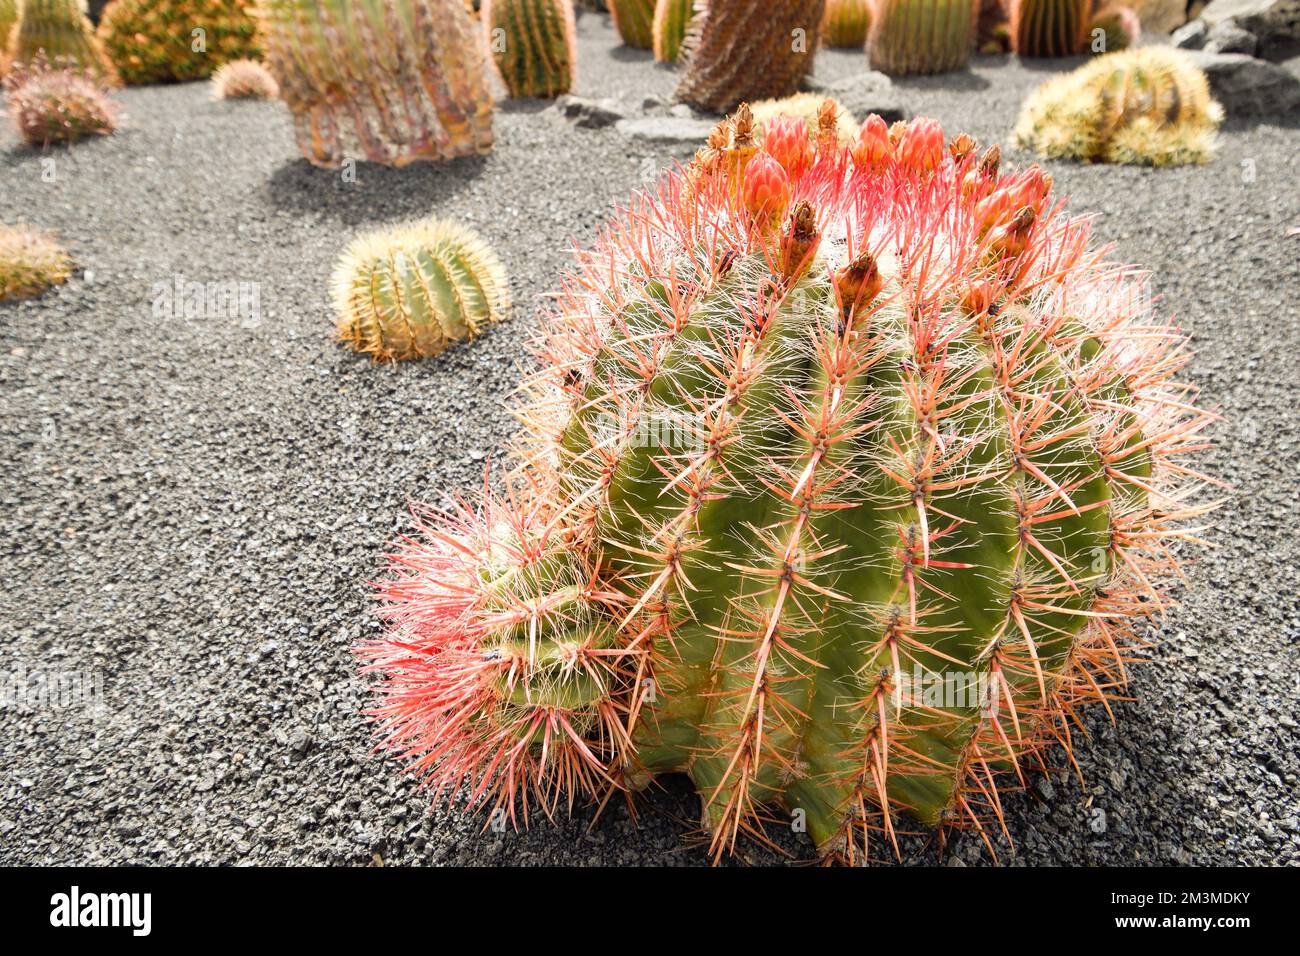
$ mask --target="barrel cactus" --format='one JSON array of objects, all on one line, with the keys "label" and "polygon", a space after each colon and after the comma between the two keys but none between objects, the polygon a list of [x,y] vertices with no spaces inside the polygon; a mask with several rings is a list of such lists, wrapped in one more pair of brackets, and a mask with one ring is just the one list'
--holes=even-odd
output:
[{"label": "barrel cactus", "polygon": [[84,11],[84,4],[79,0],[22,0],[18,7],[18,21],[9,31],[6,60],[9,69],[18,69],[34,62],[41,55],[49,65],[91,73],[100,81],[117,85],[119,77],[96,36],[94,28]]},{"label": "barrel cactus", "polygon": [[975,41],[978,10],[972,0],[878,0],[875,6],[867,43],[867,50],[872,68],[891,75],[930,74],[954,71],[966,65]]},{"label": "barrel cactus", "polygon": [[1054,77],[1031,94],[1024,106],[1014,134],[1018,143],[1047,158],[1159,166],[1203,163],[1214,156],[1217,130],[1223,118],[1222,107],[1211,98],[1206,77],[1181,51],[1154,45],[1097,57],[1071,73]]},{"label": "barrel cactus", "polygon": [[665,63],[672,63],[677,61],[681,53],[687,30],[694,13],[695,0],[658,0],[655,7],[653,25],[653,50],[655,61]]},{"label": "barrel cactus", "polygon": [[491,53],[498,71],[513,97],[554,97],[571,91],[576,83],[577,56],[574,13],[571,0],[485,0],[481,14]]},{"label": "barrel cactus", "polygon": [[257,58],[261,54],[256,37],[256,23],[246,10],[248,0],[114,0],[104,11],[97,33],[122,78],[128,85],[187,81],[209,77],[221,64],[242,58]]},{"label": "barrel cactus", "polygon": [[488,325],[502,319],[510,309],[509,289],[503,266],[491,248],[473,232],[450,221],[429,219],[361,235],[348,246],[334,273],[332,287],[340,339],[356,350],[368,353],[376,360],[395,361],[436,356],[455,342],[472,339]]},{"label": "barrel cactus", "polygon": [[335,168],[350,160],[365,160],[399,166],[419,160],[440,160],[488,152],[492,145],[492,100],[486,83],[484,46],[475,23],[461,0],[373,0],[364,4],[346,0],[264,0],[259,11],[267,64],[280,86],[281,97],[292,112],[300,151],[312,164]]},{"label": "barrel cactus", "polygon": [[8,68],[10,34],[18,20],[18,0],[0,0],[0,79],[4,76]]},{"label": "barrel cactus", "polygon": [[1088,222],[1065,215],[1041,169],[1002,174],[997,153],[922,119],[890,128],[872,115],[853,144],[789,168],[757,141],[742,108],[690,165],[634,199],[564,281],[534,346],[513,492],[422,519],[427,536],[401,545],[382,589],[390,631],[362,649],[380,692],[374,711],[389,745],[433,786],[517,819],[684,771],[697,787],[715,855],[760,829],[758,809],[779,806],[797,817],[824,858],[860,859],[909,817],[941,828],[997,826],[1002,788],[1017,784],[1054,741],[1070,746],[1075,709],[1122,686],[1130,631],[1165,606],[1161,580],[1177,568],[1170,549],[1200,481],[1184,462],[1209,418],[1194,409],[1193,389],[1172,378],[1187,359],[1181,334],[1155,322],[1131,272],[1105,263],[1090,244]]},{"label": "barrel cactus", "polygon": [[870,0],[826,0],[822,29],[823,38],[827,46],[849,48],[860,48],[864,45],[871,20],[871,11]]},{"label": "barrel cactus", "polygon": [[616,29],[625,44],[636,49],[650,50],[653,46],[653,25],[656,4],[655,0],[609,0],[609,10]]},{"label": "barrel cactus", "polygon": [[1084,47],[1091,17],[1092,0],[1010,0],[1010,29],[1013,50],[1020,56],[1037,57],[1060,57],[1078,54]]},{"label": "barrel cactus", "polygon": [[825,0],[785,0],[774,4],[767,0],[707,0],[693,21],[686,43],[686,65],[675,95],[679,100],[707,111],[722,112],[731,110],[744,101],[783,97],[796,93],[811,70],[819,41]]},{"label": "barrel cactus", "polygon": [[119,108],[109,95],[107,87],[94,72],[70,66],[54,67],[45,61],[43,54],[38,54],[35,61],[12,69],[3,84],[9,112],[19,136],[30,146],[43,148],[53,144],[69,144],[93,137],[111,135],[117,128]]},{"label": "barrel cactus", "polygon": [[9,225],[0,223],[0,302],[9,302],[40,295],[53,286],[64,283],[71,273],[71,260],[67,253],[51,236],[27,224]]},{"label": "barrel cactus", "polygon": [[214,71],[211,82],[212,99],[276,99],[279,95],[279,88],[273,76],[260,62],[247,59],[237,59],[223,64]]},{"label": "barrel cactus", "polygon": [[1089,29],[1089,44],[1092,51],[1097,53],[1116,52],[1135,46],[1140,36],[1141,26],[1137,15],[1131,8],[1124,6],[1108,6],[1098,9],[1092,16]]}]

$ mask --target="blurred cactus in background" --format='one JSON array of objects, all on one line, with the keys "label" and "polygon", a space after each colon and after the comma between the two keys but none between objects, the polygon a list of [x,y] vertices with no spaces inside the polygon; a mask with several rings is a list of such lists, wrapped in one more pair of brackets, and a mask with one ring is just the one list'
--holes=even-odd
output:
[{"label": "blurred cactus in background", "polygon": [[871,9],[870,0],[826,0],[822,29],[824,43],[830,47],[853,48],[862,48],[865,43],[871,20]]},{"label": "blurred cactus in background", "polygon": [[399,166],[415,161],[438,160],[488,152],[492,145],[492,101],[487,84],[484,46],[477,25],[460,0],[265,0],[258,11],[267,64],[280,85],[281,97],[293,113],[299,148],[310,163],[333,168],[352,158]]},{"label": "blurred cactus in background", "polygon": [[571,91],[575,87],[577,57],[574,14],[571,0],[484,0],[481,14],[489,48],[496,67],[512,97],[554,97]]},{"label": "blurred cactus in background", "polygon": [[672,63],[679,59],[689,24],[694,14],[695,0],[658,0],[655,9],[653,25],[653,45],[654,57],[657,62]]},{"label": "blurred cactus in background", "polygon": [[34,63],[42,53],[48,66],[58,68],[67,67],[89,72],[105,83],[115,85],[119,82],[115,69],[95,35],[94,27],[84,12],[84,0],[18,0],[18,17],[16,25],[10,28],[7,52],[8,69],[15,69]]},{"label": "blurred cactus in background", "polygon": [[504,268],[493,251],[477,234],[452,222],[430,219],[364,234],[349,244],[334,274],[332,287],[340,337],[353,349],[371,354],[374,359],[394,361],[435,356],[456,342],[474,338],[486,326],[503,318],[510,308],[509,288]]},{"label": "blurred cactus in background", "polygon": [[54,65],[47,62],[41,53],[34,61],[14,67],[5,80],[4,86],[9,112],[18,134],[27,145],[41,148],[54,144],[69,144],[94,136],[108,135],[117,129],[118,106],[111,100],[107,87],[94,72],[69,65]]},{"label": "blurred cactus in background", "polygon": [[720,113],[731,110],[743,101],[789,96],[798,91],[805,77],[810,73],[819,43],[825,0],[711,0],[702,4],[689,29],[684,51],[685,71],[675,93],[677,99],[698,108]]},{"label": "blurred cactus in background", "polygon": [[931,74],[956,70],[966,65],[974,43],[977,15],[976,0],[877,0],[868,37],[867,50],[872,68],[890,75]]},{"label": "blurred cactus in background", "polygon": [[123,80],[128,84],[168,83],[207,78],[223,63],[242,58],[257,59],[261,54],[257,41],[255,20],[246,11],[249,0],[114,0],[104,11],[97,33]]},{"label": "blurred cactus in background", "polygon": [[1010,48],[1009,16],[1005,0],[979,0],[976,33],[976,45],[979,52],[988,54],[1009,53]]},{"label": "blurred cactus in background", "polygon": [[1088,41],[1089,47],[1093,52],[1102,53],[1117,52],[1135,46],[1140,36],[1141,27],[1138,16],[1129,6],[1109,6],[1100,9],[1093,14],[1090,24]]},{"label": "blurred cactus in background", "polygon": [[1012,49],[1021,57],[1058,57],[1076,55],[1084,50],[1090,20],[1091,0],[1010,0]]},{"label": "blurred cactus in background", "polygon": [[247,99],[251,98],[276,99],[279,95],[278,85],[267,69],[259,62],[246,59],[238,59],[222,65],[214,73],[212,79],[212,94],[214,99]]},{"label": "blurred cactus in background", "polygon": [[1181,52],[1168,47],[1145,47],[1101,56],[1068,74],[1057,76],[1038,88],[1025,103],[1015,133],[1017,142],[1047,158],[1162,166],[1204,162],[1213,156],[1216,132],[1223,115],[1221,107],[1210,98],[1207,79]]},{"label": "blurred cactus in background", "polygon": [[608,7],[616,29],[625,44],[636,49],[652,50],[653,46],[653,26],[656,4],[655,0],[608,0]]},{"label": "blurred cactus in background", "polygon": [[28,225],[22,224],[11,226],[0,223],[0,302],[13,301],[38,295],[54,285],[64,283],[71,273],[71,260],[65,250],[49,236]]}]

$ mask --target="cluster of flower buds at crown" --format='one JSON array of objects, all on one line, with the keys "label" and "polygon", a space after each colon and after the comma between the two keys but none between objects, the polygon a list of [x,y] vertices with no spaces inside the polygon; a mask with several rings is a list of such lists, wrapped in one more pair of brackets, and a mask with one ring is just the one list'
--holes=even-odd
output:
[{"label": "cluster of flower buds at crown", "polygon": [[1052,178],[1035,165],[1010,178],[998,181],[995,174],[984,181],[976,196],[981,196],[974,210],[980,236],[1009,224],[1014,218],[1023,221],[1022,210],[1028,209],[1035,217],[1041,216],[1052,188]]},{"label": "cluster of flower buds at crown", "polygon": [[763,150],[780,165],[791,179],[799,179],[812,164],[814,157],[806,121],[802,117],[778,115],[765,124],[763,135]]},{"label": "cluster of flower buds at crown", "polygon": [[743,204],[755,223],[771,227],[783,218],[791,200],[792,194],[790,179],[782,165],[767,152],[758,152],[746,166],[743,196]]}]

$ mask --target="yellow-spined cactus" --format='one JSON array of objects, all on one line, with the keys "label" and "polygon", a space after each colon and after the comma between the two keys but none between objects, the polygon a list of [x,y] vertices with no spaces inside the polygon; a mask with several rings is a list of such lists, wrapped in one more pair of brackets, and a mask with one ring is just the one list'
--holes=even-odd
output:
[{"label": "yellow-spined cactus", "polygon": [[243,58],[257,59],[260,55],[255,22],[246,9],[253,0],[113,0],[104,11],[97,34],[126,84],[170,83],[207,78],[224,63]]},{"label": "yellow-spined cactus", "polygon": [[52,286],[65,282],[71,271],[71,260],[66,251],[49,236],[28,225],[21,224],[14,226],[0,224],[0,303],[39,295]]},{"label": "yellow-spined cactus", "polygon": [[353,349],[371,354],[375,360],[401,360],[436,356],[457,341],[472,339],[486,326],[503,318],[510,309],[509,289],[504,267],[492,249],[474,232],[446,220],[427,219],[365,234],[354,240],[345,251],[332,278],[332,295],[338,316],[338,334]]},{"label": "yellow-spined cactus", "polygon": [[838,101],[809,93],[800,93],[785,98],[764,100],[751,106],[756,134],[762,135],[772,120],[779,116],[804,120],[811,143],[816,144],[822,114],[828,101],[834,110],[837,144],[841,146],[849,143],[858,134],[859,124],[852,114]]},{"label": "yellow-spined cactus", "polygon": [[1103,55],[1068,74],[1058,76],[1039,87],[1025,103],[1014,134],[1017,142],[1046,158],[1069,159],[1155,166],[1180,165],[1204,162],[1213,156],[1217,129],[1223,117],[1222,108],[1210,98],[1206,76],[1175,49],[1163,47],[1147,47]]}]

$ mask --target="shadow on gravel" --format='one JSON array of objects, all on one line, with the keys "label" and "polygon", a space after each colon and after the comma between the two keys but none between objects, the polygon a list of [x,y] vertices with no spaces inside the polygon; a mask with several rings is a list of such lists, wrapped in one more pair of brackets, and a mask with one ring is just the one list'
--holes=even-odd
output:
[{"label": "shadow on gravel", "polygon": [[482,174],[487,162],[486,157],[474,156],[439,163],[421,162],[397,168],[371,163],[359,163],[355,169],[355,181],[345,181],[343,171],[318,168],[303,159],[288,161],[273,172],[266,186],[271,202],[276,208],[312,219],[325,217],[350,225],[390,221],[396,218],[423,216],[461,192]]}]

